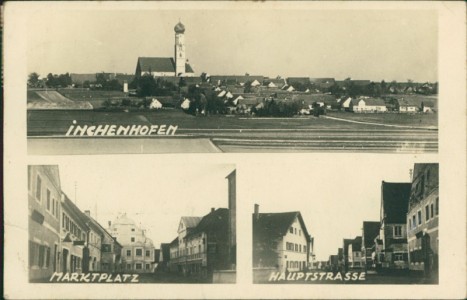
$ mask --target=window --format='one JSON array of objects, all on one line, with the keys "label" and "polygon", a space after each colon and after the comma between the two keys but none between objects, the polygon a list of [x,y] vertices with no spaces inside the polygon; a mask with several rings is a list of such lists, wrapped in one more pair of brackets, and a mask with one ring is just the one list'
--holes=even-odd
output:
[{"label": "window", "polygon": [[31,241],[29,241],[29,265],[30,267],[39,265],[38,264],[38,261],[39,245]]},{"label": "window", "polygon": [[136,249],[136,256],[142,256],[142,249]]},{"label": "window", "polygon": [[303,251],[302,250],[301,247],[303,246],[301,245],[299,245],[299,252]]},{"label": "window", "polygon": [[436,198],[435,207],[436,216],[437,215],[439,215],[439,198]]},{"label": "window", "polygon": [[307,252],[307,247],[305,244],[303,247],[303,252],[307,253],[305,252]]},{"label": "window", "polygon": [[132,228],[131,231],[134,232],[135,230],[135,228]]},{"label": "window", "polygon": [[294,232],[294,231],[293,227],[290,227],[289,232],[293,234]]},{"label": "window", "polygon": [[430,218],[430,214],[429,205],[426,205],[425,208],[425,214],[426,220],[427,222]]},{"label": "window", "polygon": [[133,237],[131,237],[131,242],[135,242],[135,238]]},{"label": "window", "polygon": [[295,251],[298,251],[298,245],[297,244],[293,244],[295,245]]},{"label": "window", "polygon": [[433,203],[430,205],[431,209],[431,218],[435,217],[434,216],[434,207]]},{"label": "window", "polygon": [[62,213],[62,227],[65,228],[65,213]]},{"label": "window", "polygon": [[413,226],[411,226],[415,229],[417,226],[416,221],[416,217],[414,214],[412,217],[412,222]]},{"label": "window", "polygon": [[43,267],[44,266],[45,250],[45,246],[40,245],[39,248],[39,261],[38,263],[39,267]]},{"label": "window", "polygon": [[299,228],[299,236],[301,236],[301,230]]},{"label": "window", "polygon": [[394,226],[394,236],[401,237],[402,235],[402,226],[396,226],[398,225]]},{"label": "window", "polygon": [[47,189],[46,192],[46,207],[49,212],[51,211],[51,193],[49,189]]},{"label": "window", "polygon": [[45,267],[48,268],[49,268],[50,262],[50,254],[51,250],[50,252],[51,249],[48,247],[46,247],[46,251],[45,256],[46,254],[45,261]]},{"label": "window", "polygon": [[37,176],[36,191],[36,195],[35,193],[36,198],[40,203],[41,199],[41,179],[39,175]]},{"label": "window", "polygon": [[53,197],[52,202],[52,213],[55,217],[55,200]]},{"label": "window", "polygon": [[422,214],[420,210],[417,212],[418,220],[418,225],[421,225],[422,223]]},{"label": "window", "polygon": [[127,264],[126,267],[127,270],[131,270],[131,264]]},{"label": "window", "polygon": [[150,250],[146,250],[145,252],[145,256],[148,257],[150,256]]},{"label": "window", "polygon": [[142,264],[140,263],[136,263],[135,268],[137,270],[141,270],[142,268]]},{"label": "window", "polygon": [[150,264],[146,264],[145,267],[146,270],[150,270]]},{"label": "window", "polygon": [[127,250],[126,253],[127,256],[131,256],[131,250]]}]

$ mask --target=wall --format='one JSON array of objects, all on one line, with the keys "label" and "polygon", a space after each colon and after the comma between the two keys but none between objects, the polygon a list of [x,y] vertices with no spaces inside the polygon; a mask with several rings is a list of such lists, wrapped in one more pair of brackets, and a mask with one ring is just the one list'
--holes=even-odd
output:
[{"label": "wall", "polygon": [[[53,179],[54,173],[49,169],[57,168],[56,173],[58,175],[58,167],[52,166],[28,166],[28,217],[29,247],[29,276],[30,280],[48,278],[53,272],[59,268],[58,252],[60,251],[60,242],[59,237],[60,225],[60,214],[61,210],[60,201],[60,189],[58,177]],[[36,192],[39,187],[37,177],[39,175],[41,182],[39,192],[36,198]],[[49,209],[47,209],[47,197],[49,200]],[[40,214],[44,218],[41,224],[41,217],[37,218]],[[48,194],[47,190],[51,191]]]}]

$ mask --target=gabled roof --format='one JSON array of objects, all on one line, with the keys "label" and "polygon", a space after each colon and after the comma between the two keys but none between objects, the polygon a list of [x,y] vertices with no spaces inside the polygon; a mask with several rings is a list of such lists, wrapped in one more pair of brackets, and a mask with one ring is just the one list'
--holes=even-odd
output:
[{"label": "gabled roof", "polygon": [[348,247],[353,241],[353,239],[344,239],[343,242],[343,247],[344,255],[348,255]]},{"label": "gabled roof", "polygon": [[86,222],[87,219],[84,213],[69,199],[67,195],[63,193],[64,197],[64,200],[62,204],[62,207],[67,213],[83,230],[87,230],[89,228]]},{"label": "gabled roof", "polygon": [[411,187],[411,183],[389,183],[382,180],[382,208],[384,212],[385,222],[394,224],[405,223],[406,221],[406,215],[408,211],[408,206]]},{"label": "gabled roof", "polygon": [[[175,72],[175,62],[173,58],[167,57],[139,57],[137,63],[139,67],[141,72]],[[193,70],[189,64],[187,63],[185,67],[185,73],[193,73]]]},{"label": "gabled roof", "polygon": [[203,217],[197,226],[187,234],[187,237],[204,232],[208,234],[217,233],[216,236],[225,235],[227,234],[228,221],[229,215],[229,210],[226,208],[219,208],[214,211],[210,213]]},{"label": "gabled roof", "polygon": [[201,220],[202,218],[200,217],[184,216],[181,218],[181,222],[182,222],[185,224],[186,228],[192,228],[196,227]]},{"label": "gabled roof", "polygon": [[176,246],[178,246],[179,242],[178,238],[177,236],[174,240],[173,239],[171,243],[170,241],[169,247]]},{"label": "gabled roof", "polygon": [[352,243],[352,250],[353,252],[360,251],[361,251],[362,245],[362,238],[361,236],[357,236],[356,238],[352,240],[351,245]]},{"label": "gabled roof", "polygon": [[305,84],[303,85],[310,84],[310,78],[306,77],[288,77],[287,79],[287,83],[290,85],[292,85],[296,83]]},{"label": "gabled roof", "polygon": [[274,240],[283,236],[286,235],[291,225],[297,217],[301,224],[305,237],[308,242],[310,241],[310,237],[303,219],[299,211],[293,211],[295,212],[271,213],[259,213],[257,219],[253,213],[253,239],[259,239]]},{"label": "gabled roof", "polygon": [[352,98],[352,102],[354,105],[358,105],[359,102],[363,100],[364,101],[366,106],[386,106],[386,105],[383,99],[379,98],[374,98],[368,97],[370,98],[358,98],[356,99]]},{"label": "gabled roof", "polygon": [[364,221],[363,224],[363,236],[364,244],[365,248],[371,248],[374,244],[374,239],[378,236],[380,228],[380,222],[374,221]]}]

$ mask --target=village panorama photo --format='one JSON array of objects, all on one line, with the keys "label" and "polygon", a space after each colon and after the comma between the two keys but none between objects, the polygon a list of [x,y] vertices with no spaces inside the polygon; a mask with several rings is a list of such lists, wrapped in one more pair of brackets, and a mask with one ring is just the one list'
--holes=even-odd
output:
[{"label": "village panorama photo", "polygon": [[438,22],[436,10],[321,10],[304,4],[301,9],[264,8],[259,3],[243,3],[247,9],[210,8],[204,9],[167,9],[151,3],[146,10],[114,10],[90,5],[87,10],[66,9],[66,3],[53,3],[54,10],[49,10],[47,5],[36,4],[39,12],[28,17],[28,26],[35,29],[27,34],[27,77],[23,78],[26,85],[28,154],[168,153],[277,152],[337,152],[438,153]]}]

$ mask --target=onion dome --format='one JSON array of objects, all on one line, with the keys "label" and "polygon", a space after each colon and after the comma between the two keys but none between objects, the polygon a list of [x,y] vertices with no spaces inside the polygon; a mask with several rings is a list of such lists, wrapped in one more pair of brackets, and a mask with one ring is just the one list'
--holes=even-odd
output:
[{"label": "onion dome", "polygon": [[175,25],[174,30],[177,33],[184,33],[185,31],[185,26],[180,22],[179,22]]}]

